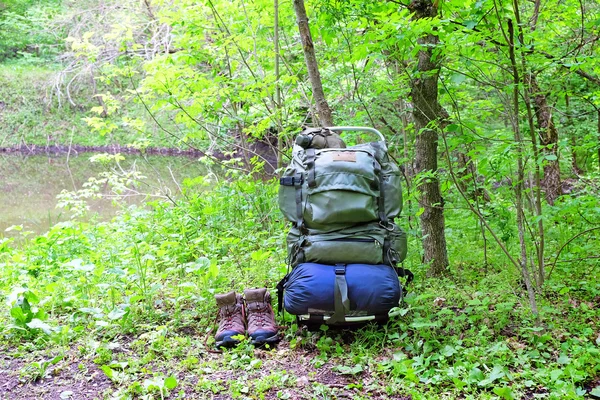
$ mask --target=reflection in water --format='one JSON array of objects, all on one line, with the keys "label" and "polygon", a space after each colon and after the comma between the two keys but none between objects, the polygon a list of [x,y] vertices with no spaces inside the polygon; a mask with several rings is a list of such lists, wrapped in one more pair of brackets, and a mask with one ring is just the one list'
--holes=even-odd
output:
[{"label": "reflection in water", "polygon": [[[5,231],[9,227],[15,225],[23,225],[24,230],[42,233],[57,222],[67,220],[72,216],[68,211],[56,208],[57,196],[62,190],[75,191],[82,188],[83,184],[91,177],[96,177],[102,172],[114,168],[115,164],[104,165],[89,162],[90,153],[77,156],[65,156],[0,154],[0,236],[16,236],[16,231]],[[206,168],[195,159],[185,157],[152,155],[144,157],[137,155],[125,155],[125,160],[120,162],[119,172],[136,170],[147,178],[134,182],[129,186],[134,190],[125,200],[130,204],[140,204],[148,198],[145,194],[179,194],[179,186],[184,179],[206,174]],[[114,216],[118,209],[109,198],[89,201],[91,211],[100,215],[104,219]],[[108,193],[109,189],[105,186],[104,193]]]}]

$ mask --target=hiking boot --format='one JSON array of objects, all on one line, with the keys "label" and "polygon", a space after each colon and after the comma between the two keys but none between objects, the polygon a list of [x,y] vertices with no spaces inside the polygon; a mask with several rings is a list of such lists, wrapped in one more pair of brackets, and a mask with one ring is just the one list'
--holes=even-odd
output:
[{"label": "hiking boot", "polygon": [[245,334],[245,322],[244,307],[242,298],[233,291],[225,294],[219,294],[215,295],[216,302],[219,309],[219,326],[215,338],[217,347],[232,347],[240,342],[232,337]]},{"label": "hiking boot", "polygon": [[244,295],[246,304],[247,322],[247,330],[252,344],[259,345],[263,345],[267,343],[275,343],[279,341],[278,330],[276,325],[269,292],[264,288],[259,289],[250,289],[244,291]]}]

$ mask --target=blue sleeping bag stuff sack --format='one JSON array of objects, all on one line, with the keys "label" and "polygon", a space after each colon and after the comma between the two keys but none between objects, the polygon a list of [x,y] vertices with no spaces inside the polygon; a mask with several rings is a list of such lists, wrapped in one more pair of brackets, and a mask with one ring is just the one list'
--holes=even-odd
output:
[{"label": "blue sleeping bag stuff sack", "polygon": [[291,314],[298,316],[300,320],[309,321],[321,321],[331,324],[342,324],[350,322],[359,322],[378,319],[386,319],[390,310],[398,305],[402,295],[402,291],[396,270],[388,265],[346,264],[330,265],[314,263],[303,263],[296,266],[284,280],[283,285],[284,292],[283,301],[285,309]]}]

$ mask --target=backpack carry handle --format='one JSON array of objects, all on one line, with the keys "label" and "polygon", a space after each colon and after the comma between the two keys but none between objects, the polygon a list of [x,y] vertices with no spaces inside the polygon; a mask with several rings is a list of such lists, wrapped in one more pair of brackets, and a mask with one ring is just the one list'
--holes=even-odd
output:
[{"label": "backpack carry handle", "polygon": [[385,138],[382,133],[377,130],[377,129],[370,127],[345,126],[335,126],[331,127],[327,127],[326,129],[337,132],[348,131],[364,131],[373,133],[377,135],[378,135],[381,140],[381,141],[385,143]]}]

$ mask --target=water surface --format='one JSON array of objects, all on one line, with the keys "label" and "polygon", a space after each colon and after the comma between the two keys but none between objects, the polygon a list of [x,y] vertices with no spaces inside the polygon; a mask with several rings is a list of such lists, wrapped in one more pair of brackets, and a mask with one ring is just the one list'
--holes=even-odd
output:
[{"label": "water surface", "polygon": [[[62,190],[75,191],[82,189],[83,185],[91,177],[96,177],[104,171],[113,170],[122,175],[133,170],[137,171],[147,178],[132,181],[128,186],[131,190],[126,192],[126,202],[130,204],[140,204],[149,199],[148,195],[154,195],[158,198],[166,193],[176,196],[184,179],[197,177],[206,174],[206,168],[193,157],[152,155],[143,157],[139,155],[124,155],[125,159],[117,166],[114,162],[110,164],[93,163],[89,161],[92,154],[84,153],[77,156],[57,155],[40,155],[0,154],[0,236],[14,236],[19,234],[17,230],[8,228],[12,226],[23,226],[23,230],[41,234],[57,222],[70,219],[72,214],[64,209],[57,209],[57,196]],[[91,213],[98,213],[102,219],[110,219],[119,209],[110,198],[89,201]],[[102,191],[105,195],[112,193],[108,185],[103,185]]]}]

